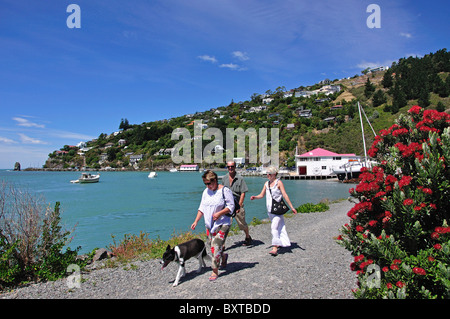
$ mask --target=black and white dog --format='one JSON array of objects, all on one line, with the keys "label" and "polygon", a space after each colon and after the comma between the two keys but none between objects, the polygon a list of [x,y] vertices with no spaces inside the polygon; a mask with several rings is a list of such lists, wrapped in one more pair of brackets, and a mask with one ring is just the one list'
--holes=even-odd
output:
[{"label": "black and white dog", "polygon": [[161,263],[163,270],[170,262],[174,261],[178,263],[179,267],[177,275],[173,285],[174,287],[178,285],[180,278],[185,276],[186,273],[185,268],[185,262],[192,257],[196,257],[199,262],[199,268],[197,271],[198,274],[202,269],[202,267],[207,267],[203,259],[209,257],[206,252],[205,243],[200,239],[194,239],[178,245],[172,248],[168,245],[163,255]]}]

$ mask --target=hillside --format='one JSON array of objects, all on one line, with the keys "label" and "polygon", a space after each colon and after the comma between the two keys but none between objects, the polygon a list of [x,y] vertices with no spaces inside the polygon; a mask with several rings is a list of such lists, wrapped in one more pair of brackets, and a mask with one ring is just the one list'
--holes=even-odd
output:
[{"label": "hillside", "polygon": [[[269,90],[264,94],[253,94],[249,100],[215,108],[205,111],[165,120],[135,124],[129,124],[127,119],[121,119],[119,130],[110,134],[101,133],[97,139],[75,146],[66,145],[50,154],[43,168],[50,169],[79,169],[83,168],[102,169],[168,169],[174,166],[172,162],[170,152],[179,140],[171,140],[171,134],[177,128],[187,128],[193,137],[194,133],[193,121],[200,119],[205,126],[221,129],[224,137],[226,128],[275,128],[280,128],[280,163],[290,166],[295,165],[294,156],[297,148],[299,154],[315,148],[320,147],[339,153],[350,153],[363,154],[363,146],[357,104],[359,100],[375,131],[391,126],[398,115],[405,112],[413,105],[419,104],[423,107],[443,111],[450,108],[450,53],[443,49],[420,58],[403,58],[393,64],[388,70],[372,72],[365,70],[363,75],[341,80],[325,81],[309,87],[300,87],[288,90],[282,86],[273,91]],[[366,142],[369,147],[375,137],[370,127],[364,122]],[[212,141],[203,139],[203,148]],[[223,167],[223,162],[217,165]]]}]

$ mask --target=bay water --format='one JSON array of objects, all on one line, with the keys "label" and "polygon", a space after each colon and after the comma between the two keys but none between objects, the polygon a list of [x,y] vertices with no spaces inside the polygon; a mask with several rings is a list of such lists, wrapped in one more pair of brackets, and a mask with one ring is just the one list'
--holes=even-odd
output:
[{"label": "bay water", "polygon": [[[149,238],[169,239],[172,235],[191,230],[190,226],[195,219],[204,187],[200,172],[159,172],[156,178],[148,178],[149,172],[100,172],[100,182],[90,184],[74,184],[69,181],[78,179],[80,172],[57,172],[0,170],[0,179],[39,197],[52,208],[59,200],[63,227],[69,230],[74,229],[72,242],[68,245],[73,249],[81,245],[80,253],[86,253],[95,248],[108,247],[113,241],[112,235],[118,243],[126,233],[138,235],[141,231],[149,234]],[[317,203],[324,199],[335,200],[349,197],[348,190],[355,185],[341,183],[336,180],[283,180],[288,194],[295,208],[305,203]],[[261,219],[268,218],[264,199],[250,201],[250,195],[259,195],[267,177],[244,177],[249,189],[245,201],[246,219],[249,224],[254,217]],[[204,224],[202,219],[196,229],[196,232],[205,232]],[[217,171],[219,177],[227,172]]]}]

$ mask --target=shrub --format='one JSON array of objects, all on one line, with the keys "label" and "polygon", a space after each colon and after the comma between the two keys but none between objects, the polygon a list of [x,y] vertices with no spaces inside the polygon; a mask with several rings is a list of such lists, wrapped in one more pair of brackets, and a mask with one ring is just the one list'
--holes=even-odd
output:
[{"label": "shrub", "polygon": [[322,202],[317,204],[307,203],[303,204],[298,207],[297,210],[298,213],[303,213],[320,212],[328,211],[329,207],[326,203]]},{"label": "shrub", "polygon": [[418,106],[413,106],[406,115],[401,115],[394,125],[387,130],[381,130],[368,153],[381,163],[370,170],[363,168],[359,184],[350,190],[350,195],[359,200],[348,213],[350,220],[341,230],[338,242],[353,253],[354,261],[350,266],[358,275],[358,288],[353,292],[357,298],[450,298],[450,229],[448,225],[450,198],[450,126],[450,115],[432,110],[425,110]]},{"label": "shrub", "polygon": [[63,231],[60,225],[60,217],[59,202],[57,202],[54,209],[44,206],[42,200],[5,182],[0,182],[0,289],[27,281],[34,280],[54,280],[65,276],[67,267],[71,264],[77,264],[84,267],[81,261],[76,261],[78,249],[74,251],[68,247],[65,252],[61,251],[68,242],[69,231]]}]

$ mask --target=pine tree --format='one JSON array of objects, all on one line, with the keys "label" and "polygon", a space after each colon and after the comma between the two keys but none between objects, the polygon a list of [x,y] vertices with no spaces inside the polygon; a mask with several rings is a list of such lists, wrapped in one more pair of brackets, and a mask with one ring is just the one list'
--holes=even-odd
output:
[{"label": "pine tree", "polygon": [[389,70],[384,74],[383,79],[381,83],[382,84],[384,88],[391,88],[393,85],[392,70]]},{"label": "pine tree", "polygon": [[375,91],[375,86],[371,83],[369,78],[367,78],[367,81],[366,81],[364,93],[367,98],[370,98]]},{"label": "pine tree", "polygon": [[373,106],[376,107],[377,107],[387,102],[387,101],[386,97],[383,91],[379,89],[380,90],[377,90],[373,96]]}]

